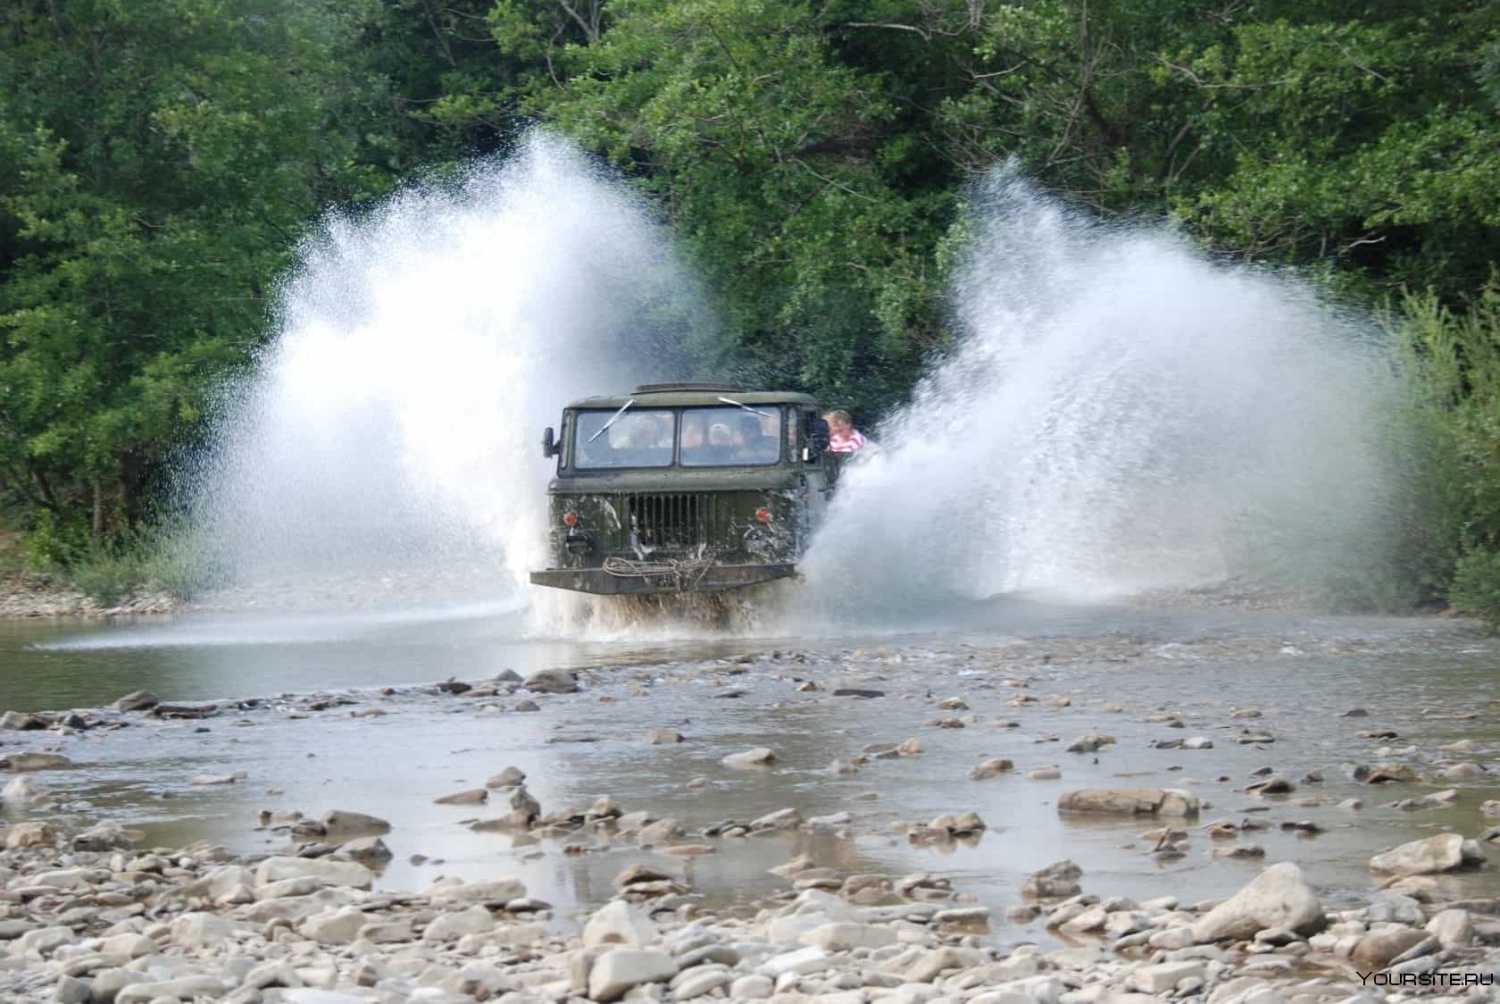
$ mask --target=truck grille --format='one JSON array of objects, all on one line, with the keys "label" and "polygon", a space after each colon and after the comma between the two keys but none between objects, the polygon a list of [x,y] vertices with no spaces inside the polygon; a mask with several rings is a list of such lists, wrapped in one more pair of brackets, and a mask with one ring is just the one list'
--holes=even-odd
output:
[{"label": "truck grille", "polygon": [[623,527],[629,545],[628,535],[632,527],[640,547],[650,550],[686,551],[711,542],[715,527],[713,498],[707,494],[664,493],[660,494],[632,494],[621,496],[619,510],[622,517],[628,516]]}]

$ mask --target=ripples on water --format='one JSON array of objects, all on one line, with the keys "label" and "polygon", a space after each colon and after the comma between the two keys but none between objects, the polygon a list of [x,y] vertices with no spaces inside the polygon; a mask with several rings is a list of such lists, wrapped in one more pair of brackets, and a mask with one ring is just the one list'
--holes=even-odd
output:
[{"label": "ripples on water", "polygon": [[[203,721],[153,722],[61,741],[80,769],[36,778],[114,818],[146,826],[154,842],[210,838],[246,852],[280,847],[284,837],[254,829],[262,807],[369,811],[393,820],[391,887],[423,886],[440,872],[473,876],[519,872],[541,896],[590,903],[609,894],[608,878],[644,853],[629,848],[572,860],[557,847],[469,833],[459,821],[490,811],[430,804],[513,763],[526,771],[545,808],[584,807],[600,794],[696,826],[795,805],[808,815],[849,810],[858,837],[758,838],[693,865],[699,886],[719,900],[777,888],[763,870],[802,849],[850,870],[940,870],[997,908],[1012,904],[1023,875],[1066,855],[1080,860],[1091,892],[1143,896],[1169,888],[1186,899],[1224,895],[1255,872],[1258,862],[1212,862],[1200,836],[1186,859],[1157,865],[1138,836],[1150,822],[1060,820],[1052,806],[1059,791],[1084,786],[1186,785],[1213,804],[1201,822],[1269,805],[1272,829],[1243,838],[1266,846],[1269,860],[1298,860],[1335,902],[1359,899],[1370,886],[1364,863],[1376,850],[1450,825],[1471,836],[1483,827],[1477,803],[1497,793],[1488,781],[1465,783],[1453,809],[1401,812],[1379,804],[1434,787],[1367,788],[1348,779],[1345,766],[1380,759],[1379,746],[1412,743],[1427,754],[1460,737],[1473,740],[1480,763],[1500,751],[1500,733],[1487,713],[1500,644],[1455,622],[990,604],[985,627],[968,611],[939,634],[745,639],[593,645],[526,638],[520,615],[328,618],[318,630],[283,615],[119,628],[6,628],[0,635],[4,707],[92,705],[144,684],[169,700],[323,691],[352,701],[296,720],[284,713],[308,702],[281,698]],[[485,676],[546,665],[591,667],[586,694],[541,700],[542,711],[526,715],[412,689],[382,697],[379,685]],[[919,850],[888,834],[891,820],[977,809],[993,828],[974,846]],[[1240,794],[1261,765],[1296,779],[1316,769],[1326,780],[1298,787],[1321,802],[1312,808]],[[921,736],[927,752],[835,778],[825,768],[866,744]],[[970,766],[991,756],[1009,756],[1019,767],[1060,763],[1062,782],[1030,782],[1019,774],[979,783],[966,779]],[[782,757],[774,772],[737,772],[719,766],[722,755],[763,743]],[[932,729],[939,698],[961,695],[979,719],[966,730]],[[1066,754],[1061,747],[1083,732],[1113,733],[1118,741],[1095,757]],[[1199,734],[1215,739],[1211,751],[1158,750],[1153,742]],[[1314,818],[1328,832],[1308,841],[1279,831],[1280,820]],[[889,696],[860,703],[828,696],[840,684],[880,688]],[[689,740],[679,746],[650,746],[643,733],[654,727],[677,727]],[[1245,723],[1271,731],[1277,741],[1262,748],[1233,742]],[[191,776],[248,773],[243,784],[205,788],[187,784]],[[1185,731],[1145,722],[1162,709],[1180,715]],[[1359,740],[1358,731],[1394,727],[1398,741]],[[1492,891],[1491,874],[1463,879],[1461,891]],[[1013,708],[1014,678],[1039,702]],[[1333,806],[1351,794],[1369,806],[1354,815]],[[58,742],[47,734],[17,733],[7,743]],[[1247,723],[1227,715],[1246,706],[1265,712]],[[413,852],[445,860],[442,865],[410,866]],[[745,690],[738,699],[710,699],[727,686]],[[379,708],[381,717],[350,718],[353,708]],[[997,716],[1019,721],[1016,730],[989,727]],[[1370,711],[1367,718],[1339,717],[1356,705]],[[1065,693],[1072,705],[1054,709],[1048,699]]]}]

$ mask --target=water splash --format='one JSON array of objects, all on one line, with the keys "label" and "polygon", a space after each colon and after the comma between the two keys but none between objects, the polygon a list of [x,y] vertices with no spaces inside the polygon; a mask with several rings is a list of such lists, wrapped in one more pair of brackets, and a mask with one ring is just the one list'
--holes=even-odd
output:
[{"label": "water splash", "polygon": [[560,140],[536,133],[510,159],[478,165],[453,185],[411,187],[364,219],[332,214],[318,239],[308,242],[281,296],[281,330],[253,379],[229,397],[220,444],[196,477],[198,526],[224,578],[253,596],[297,605],[365,599],[403,604],[434,599],[516,595],[527,570],[543,563],[545,488],[551,464],[541,456],[538,437],[569,398],[627,388],[635,381],[673,377],[705,322],[695,285],[644,205]]},{"label": "water splash", "polygon": [[1355,575],[1378,549],[1390,475],[1380,443],[1393,380],[1364,323],[1325,304],[1302,282],[1253,268],[1216,263],[1162,227],[1101,225],[1041,195],[1012,169],[1002,169],[977,186],[969,224],[972,230],[953,293],[960,343],[921,383],[911,404],[879,431],[884,451],[851,469],[806,568],[823,596],[849,596],[860,606],[947,603],[1008,592],[1098,600],[1154,589],[1192,587],[1250,575],[1304,588],[1340,571]]}]

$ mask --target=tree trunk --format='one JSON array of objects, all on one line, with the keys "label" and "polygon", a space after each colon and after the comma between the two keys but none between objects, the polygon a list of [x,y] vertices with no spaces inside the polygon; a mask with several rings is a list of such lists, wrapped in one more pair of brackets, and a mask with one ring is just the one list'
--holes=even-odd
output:
[{"label": "tree trunk", "polygon": [[93,483],[92,528],[93,538],[97,542],[102,539],[105,523],[105,517],[104,494],[101,480],[95,479]]}]

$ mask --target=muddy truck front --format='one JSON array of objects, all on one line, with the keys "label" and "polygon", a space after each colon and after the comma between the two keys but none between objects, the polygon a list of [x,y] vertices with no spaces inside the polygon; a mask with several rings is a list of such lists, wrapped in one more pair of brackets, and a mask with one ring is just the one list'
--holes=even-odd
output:
[{"label": "muddy truck front", "polygon": [[565,408],[559,433],[546,430],[543,452],[558,459],[556,475],[548,487],[551,567],[531,573],[533,584],[597,594],[627,594],[723,591],[792,576],[826,507],[837,469],[828,453],[816,400],[802,394],[753,390],[729,384],[661,384],[638,387],[632,394],[581,400]]}]

